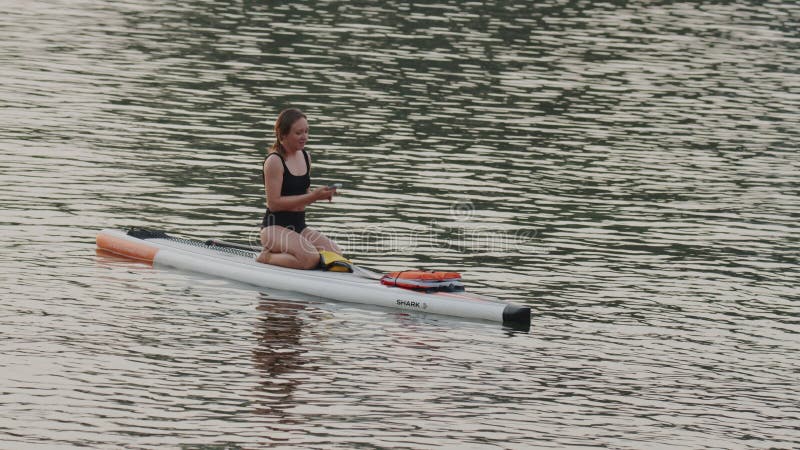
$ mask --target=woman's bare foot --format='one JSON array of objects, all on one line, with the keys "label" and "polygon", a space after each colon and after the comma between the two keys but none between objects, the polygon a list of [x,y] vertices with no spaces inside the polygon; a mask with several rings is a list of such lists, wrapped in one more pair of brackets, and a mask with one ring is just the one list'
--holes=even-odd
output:
[{"label": "woman's bare foot", "polygon": [[256,261],[260,263],[267,264],[269,264],[270,259],[272,255],[272,254],[269,250],[265,249],[263,249],[261,253],[257,256]]}]

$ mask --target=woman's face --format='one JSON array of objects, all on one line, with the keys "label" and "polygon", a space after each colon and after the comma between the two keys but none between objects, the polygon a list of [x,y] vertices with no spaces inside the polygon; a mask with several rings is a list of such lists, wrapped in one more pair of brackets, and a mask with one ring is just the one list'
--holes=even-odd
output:
[{"label": "woman's face", "polygon": [[307,143],[309,132],[309,128],[307,120],[304,118],[300,118],[293,123],[288,134],[284,135],[281,140],[283,147],[288,151],[298,151],[303,149]]}]

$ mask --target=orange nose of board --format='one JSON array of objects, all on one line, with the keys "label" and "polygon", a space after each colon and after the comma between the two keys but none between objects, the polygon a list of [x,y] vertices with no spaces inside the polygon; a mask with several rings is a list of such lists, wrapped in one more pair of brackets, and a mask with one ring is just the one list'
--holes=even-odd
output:
[{"label": "orange nose of board", "polygon": [[131,240],[127,240],[122,237],[100,232],[96,238],[97,247],[103,250],[133,259],[144,261],[152,263],[155,257],[158,252],[158,248],[142,242],[138,242]]}]

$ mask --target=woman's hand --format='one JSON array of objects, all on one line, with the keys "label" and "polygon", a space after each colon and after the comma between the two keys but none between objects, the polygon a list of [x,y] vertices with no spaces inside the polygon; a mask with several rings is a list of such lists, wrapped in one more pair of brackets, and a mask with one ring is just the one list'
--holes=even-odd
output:
[{"label": "woman's hand", "polygon": [[327,186],[321,186],[312,191],[312,194],[314,201],[327,200],[331,201],[333,196],[336,192],[336,188],[331,188]]}]

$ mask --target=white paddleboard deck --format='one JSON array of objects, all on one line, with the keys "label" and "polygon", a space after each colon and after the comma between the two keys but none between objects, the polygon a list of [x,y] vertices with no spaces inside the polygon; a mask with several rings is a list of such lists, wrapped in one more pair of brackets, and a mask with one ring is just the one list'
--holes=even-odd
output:
[{"label": "white paddleboard deck", "polygon": [[159,232],[153,232],[154,237],[144,238],[135,237],[121,230],[106,229],[97,234],[97,247],[106,251],[161,266],[167,266],[233,280],[265,288],[294,292],[340,301],[375,305],[406,310],[501,322],[516,329],[528,329],[530,325],[530,308],[506,303],[494,298],[466,292],[434,292],[428,293],[383,285],[376,279],[361,275],[359,269],[354,273],[313,270],[297,270],[259,263],[255,259],[257,253],[246,250],[209,245],[199,241],[172,237]]}]

